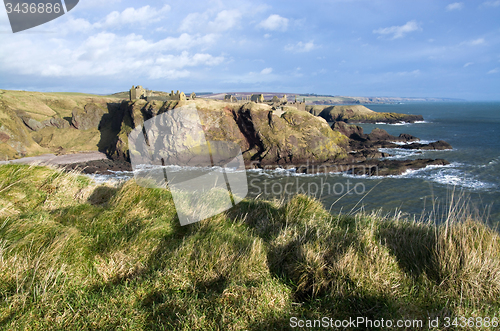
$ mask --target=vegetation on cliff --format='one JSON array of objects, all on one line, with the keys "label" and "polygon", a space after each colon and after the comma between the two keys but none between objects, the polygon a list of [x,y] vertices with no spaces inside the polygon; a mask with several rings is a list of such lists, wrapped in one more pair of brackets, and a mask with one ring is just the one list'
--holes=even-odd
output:
[{"label": "vegetation on cliff", "polygon": [[47,93],[2,90],[0,94],[0,154],[3,159],[9,159],[48,153],[70,153],[86,151],[100,151],[118,159],[128,158],[128,135],[135,126],[142,125],[145,120],[169,110],[183,106],[193,106],[197,108],[204,126],[208,140],[225,140],[235,142],[239,144],[247,161],[256,160],[266,164],[281,164],[309,159],[320,162],[341,159],[346,156],[347,137],[332,130],[324,120],[293,108],[286,107],[281,111],[274,111],[269,105],[252,103],[244,104],[232,104],[214,100],[168,101],[169,102],[137,100],[131,102],[116,98],[79,94]]},{"label": "vegetation on cliff", "polygon": [[[0,159],[10,159],[47,153],[70,153],[88,151],[95,151],[110,143],[112,134],[111,122],[114,112],[120,105],[121,99],[78,93],[47,93],[20,91],[0,90]],[[81,131],[71,126],[74,114],[84,113],[87,105],[87,113],[92,117],[100,116],[99,125],[93,125],[81,117],[83,121],[79,121],[83,126]],[[94,122],[99,119],[94,118]]]},{"label": "vegetation on cliff", "polygon": [[228,140],[239,144],[247,161],[258,161],[262,164],[275,164],[298,163],[308,159],[316,162],[335,161],[346,158],[348,139],[343,134],[330,128],[325,121],[364,122],[392,122],[421,120],[421,116],[374,112],[363,106],[308,106],[309,112],[302,112],[287,106],[275,109],[268,105],[251,103],[243,104],[227,103],[215,100],[200,99],[188,101],[170,101],[166,102],[138,100],[129,102],[119,98],[75,93],[47,93],[0,90],[0,158],[7,159],[50,153],[61,154],[88,151],[99,151],[104,152],[116,159],[128,159],[128,135],[132,129],[152,117],[169,110],[183,106],[195,106],[198,110],[209,140]]},{"label": "vegetation on cliff", "polygon": [[363,317],[373,319],[422,319],[425,324],[429,317],[499,317],[500,301],[500,236],[472,214],[463,200],[450,204],[445,222],[439,225],[433,223],[434,214],[420,221],[408,220],[397,214],[392,217],[361,213],[350,216],[332,216],[317,200],[299,195],[288,201],[245,200],[230,211],[193,225],[180,228],[170,191],[143,188],[130,181],[119,187],[94,184],[86,177],[45,167],[6,165],[0,168],[0,328],[11,330],[31,329],[42,330],[115,329],[152,330],[288,330],[290,317],[314,319],[326,316],[335,319]]},{"label": "vegetation on cliff", "polygon": [[306,110],[315,115],[324,118],[326,121],[331,122],[342,121],[348,123],[375,123],[380,122],[389,123],[408,122],[412,123],[418,121],[422,121],[423,117],[420,115],[412,115],[395,113],[377,112],[373,111],[362,105],[353,105],[351,106],[307,106]]}]

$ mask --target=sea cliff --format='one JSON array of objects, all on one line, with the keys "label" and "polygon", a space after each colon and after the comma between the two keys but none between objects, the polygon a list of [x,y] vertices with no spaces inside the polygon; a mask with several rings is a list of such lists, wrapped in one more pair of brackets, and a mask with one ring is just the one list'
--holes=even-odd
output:
[{"label": "sea cliff", "polygon": [[[450,149],[448,143],[418,144],[418,138],[405,135],[394,137],[381,130],[365,135],[359,127],[351,127],[346,123],[363,122],[373,123],[380,122],[392,123],[404,121],[411,122],[423,120],[422,116],[392,113],[377,113],[363,106],[313,106],[304,111],[286,105],[278,107],[262,103],[231,103],[215,100],[201,99],[181,101],[132,100],[80,94],[46,93],[1,90],[0,96],[0,156],[2,160],[49,153],[60,154],[94,151],[99,151],[126,168],[130,160],[128,138],[131,131],[153,117],[180,107],[196,107],[208,141],[229,141],[237,143],[241,148],[246,165],[256,167],[300,165],[306,163],[351,166],[359,168],[360,162],[369,169],[373,167],[382,168],[390,164],[385,160],[375,162],[369,161],[389,156],[378,152],[378,148],[396,147],[394,141],[414,142],[401,148],[436,149]],[[397,174],[409,169],[420,168],[430,164],[448,164],[443,160],[409,160],[391,162],[389,174]],[[89,167],[103,170],[111,165],[108,161],[100,164],[84,164]],[[366,170],[365,174],[372,175],[372,170]]]}]

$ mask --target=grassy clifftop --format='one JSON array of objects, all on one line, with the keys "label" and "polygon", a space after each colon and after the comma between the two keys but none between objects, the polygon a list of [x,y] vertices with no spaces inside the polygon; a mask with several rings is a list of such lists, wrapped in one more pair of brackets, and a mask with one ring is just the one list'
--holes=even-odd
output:
[{"label": "grassy clifftop", "polygon": [[284,107],[283,111],[274,112],[271,106],[263,104],[233,104],[215,100],[167,101],[169,102],[137,100],[129,102],[119,98],[97,96],[74,93],[44,93],[0,90],[0,160],[50,153],[62,154],[87,151],[102,151],[115,158],[127,157],[128,151],[128,135],[132,129],[154,116],[181,106],[193,106],[197,108],[206,131],[207,139],[232,141],[239,144],[247,161],[255,160],[270,164],[280,164],[308,159],[312,159],[319,162],[340,159],[346,156],[347,138],[340,133],[333,131],[325,121],[306,112],[299,112],[294,108]]},{"label": "grassy clifftop", "polygon": [[408,122],[412,123],[416,121],[422,121],[423,117],[420,115],[415,115],[395,113],[380,112],[376,112],[362,105],[351,105],[347,106],[307,106],[306,110],[315,115],[324,118],[327,122],[343,121],[347,123],[375,123],[380,122],[389,123]]},{"label": "grassy clifftop", "polygon": [[26,329],[50,330],[109,329],[159,330],[275,330],[289,329],[289,317],[312,319],[327,316],[336,319],[363,317],[374,319],[422,319],[425,325],[428,317],[461,316],[499,317],[500,301],[500,239],[498,234],[457,207],[443,225],[361,214],[339,217],[330,215],[318,201],[299,195],[288,202],[244,201],[230,211],[193,225],[180,228],[170,191],[140,188],[132,180],[119,187],[92,184],[88,178],[47,167],[0,166],[0,328],[11,330]]},{"label": "grassy clifftop", "polygon": [[[22,91],[0,90],[0,158],[7,159],[57,152],[69,153],[83,151],[96,151],[101,140],[101,134],[97,129],[82,131],[69,128],[71,121],[73,108],[82,109],[90,102],[101,108],[105,113],[109,115],[109,105],[118,103],[122,100],[117,98],[78,93],[46,93]],[[47,127],[37,131],[32,130],[23,122],[30,119],[39,123],[53,119],[58,119],[65,123],[65,128]]]}]

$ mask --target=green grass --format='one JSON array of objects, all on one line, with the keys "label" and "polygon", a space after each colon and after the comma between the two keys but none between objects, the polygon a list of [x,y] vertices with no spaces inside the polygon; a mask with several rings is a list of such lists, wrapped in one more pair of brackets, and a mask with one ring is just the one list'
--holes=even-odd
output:
[{"label": "green grass", "polygon": [[46,167],[7,165],[0,168],[0,330],[81,330],[85,329],[154,330],[288,330],[291,316],[312,319],[327,316],[336,319],[362,316],[374,319],[420,318],[427,322],[428,316],[465,316],[500,317],[500,239],[497,233],[477,219],[457,202],[449,211],[447,220],[440,226],[428,220],[417,221],[383,217],[377,214],[359,214],[353,217],[331,216],[318,201],[305,196],[297,196],[288,202],[245,200],[231,211],[183,228],[179,224],[169,190],[143,188],[130,181],[118,187],[95,184],[86,177]]}]

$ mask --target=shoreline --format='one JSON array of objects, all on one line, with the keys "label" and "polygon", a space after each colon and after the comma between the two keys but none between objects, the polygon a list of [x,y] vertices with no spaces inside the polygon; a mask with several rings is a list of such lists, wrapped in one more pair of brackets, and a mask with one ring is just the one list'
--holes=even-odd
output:
[{"label": "shoreline", "polygon": [[87,162],[96,161],[108,159],[105,153],[97,152],[79,152],[81,153],[65,154],[60,155],[50,154],[45,154],[37,156],[25,157],[23,158],[5,161],[0,161],[0,165],[11,164],[25,164],[60,165],[64,165]]},{"label": "shoreline", "polygon": [[[336,162],[331,162],[311,163],[307,162],[300,164],[263,164],[257,161],[253,161],[245,165],[245,170],[273,170],[281,168],[288,170],[295,170],[296,173],[305,174],[343,173],[360,176],[389,176],[400,175],[409,170],[418,170],[426,167],[430,165],[447,165],[450,163],[443,159],[430,159],[394,160],[388,159],[382,160],[373,158],[361,161],[343,160]],[[57,156],[52,154],[47,154],[39,156],[23,158],[9,161],[1,161],[0,165],[15,164],[50,165],[59,166],[67,170],[79,170],[85,174],[90,174],[109,175],[117,171],[133,171],[131,163],[124,160],[113,160],[108,158],[104,153],[96,152],[90,153],[81,153],[62,155]]]}]

